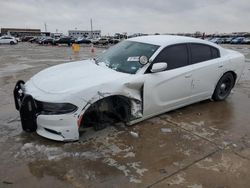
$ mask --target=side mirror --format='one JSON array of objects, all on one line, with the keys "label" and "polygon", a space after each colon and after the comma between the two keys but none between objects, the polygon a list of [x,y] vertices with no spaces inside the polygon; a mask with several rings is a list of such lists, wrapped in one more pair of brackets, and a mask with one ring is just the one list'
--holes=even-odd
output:
[{"label": "side mirror", "polygon": [[167,64],[166,62],[161,62],[157,63],[154,63],[151,69],[151,72],[154,73],[160,72],[166,70],[168,65]]}]

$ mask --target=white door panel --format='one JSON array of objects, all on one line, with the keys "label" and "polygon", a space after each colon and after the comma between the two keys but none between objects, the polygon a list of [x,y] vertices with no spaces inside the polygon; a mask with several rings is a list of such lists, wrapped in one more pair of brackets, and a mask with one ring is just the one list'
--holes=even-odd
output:
[{"label": "white door panel", "polygon": [[7,44],[10,43],[10,39],[1,39],[1,43],[3,44]]},{"label": "white door panel", "polygon": [[147,116],[151,114],[155,114],[163,111],[167,111],[168,108],[172,108],[173,106],[177,106],[183,103],[188,103],[191,93],[191,89],[192,71],[189,65],[185,67],[179,68],[162,72],[145,74],[144,93],[144,115]]},{"label": "white door panel", "polygon": [[223,62],[220,57],[219,58],[211,60],[200,63],[193,64],[192,81],[191,87],[192,93],[192,97],[193,97],[200,96],[198,97],[207,96],[212,96],[213,93],[216,85],[220,77],[222,76],[223,72]]}]

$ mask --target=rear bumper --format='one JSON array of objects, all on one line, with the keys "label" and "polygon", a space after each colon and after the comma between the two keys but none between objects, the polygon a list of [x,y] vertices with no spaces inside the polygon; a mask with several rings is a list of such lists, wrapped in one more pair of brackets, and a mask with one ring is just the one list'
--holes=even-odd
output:
[{"label": "rear bumper", "polygon": [[36,102],[31,95],[25,93],[24,82],[21,80],[17,82],[13,92],[14,96],[15,106],[20,113],[21,122],[23,130],[27,132],[32,132],[36,131],[40,135],[47,138],[54,140],[61,141],[73,141],[79,139],[79,135],[77,121],[77,114],[73,114],[47,115],[39,114],[37,110]]}]

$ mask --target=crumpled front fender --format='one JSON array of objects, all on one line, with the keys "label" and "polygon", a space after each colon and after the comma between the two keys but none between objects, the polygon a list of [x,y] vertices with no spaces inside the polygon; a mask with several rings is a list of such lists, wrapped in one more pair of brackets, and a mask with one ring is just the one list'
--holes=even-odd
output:
[{"label": "crumpled front fender", "polygon": [[130,100],[131,112],[131,119],[137,119],[142,117],[143,115],[143,88],[144,80],[138,80],[134,82],[124,82],[124,84],[117,86],[114,85],[112,88],[104,86],[100,87],[97,91],[94,96],[90,97],[88,100],[84,99],[83,99],[85,104],[82,108],[80,115],[79,113],[79,118],[81,118],[86,110],[93,104],[102,99],[113,96],[120,96],[125,97]]}]

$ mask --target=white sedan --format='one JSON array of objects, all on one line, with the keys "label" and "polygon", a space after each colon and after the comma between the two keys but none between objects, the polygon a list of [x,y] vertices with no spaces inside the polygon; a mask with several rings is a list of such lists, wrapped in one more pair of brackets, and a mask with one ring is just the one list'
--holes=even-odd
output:
[{"label": "white sedan", "polygon": [[92,127],[96,130],[102,129],[108,125],[118,122],[123,122],[130,125],[152,117],[202,100],[211,99],[218,101],[226,99],[234,86],[240,78],[244,68],[245,60],[243,55],[237,52],[225,49],[211,42],[193,38],[176,36],[161,36],[157,35],[133,38],[123,41],[112,47],[95,59],[62,64],[48,68],[35,75],[25,83],[24,81],[18,81],[14,90],[15,107],[20,111],[21,121],[23,129],[28,132],[36,131],[40,135],[54,140],[65,141],[79,140],[79,127]]},{"label": "white sedan", "polygon": [[9,44],[14,45],[12,44],[17,44],[18,42],[16,38],[11,36],[4,36],[0,37],[0,44]]}]

